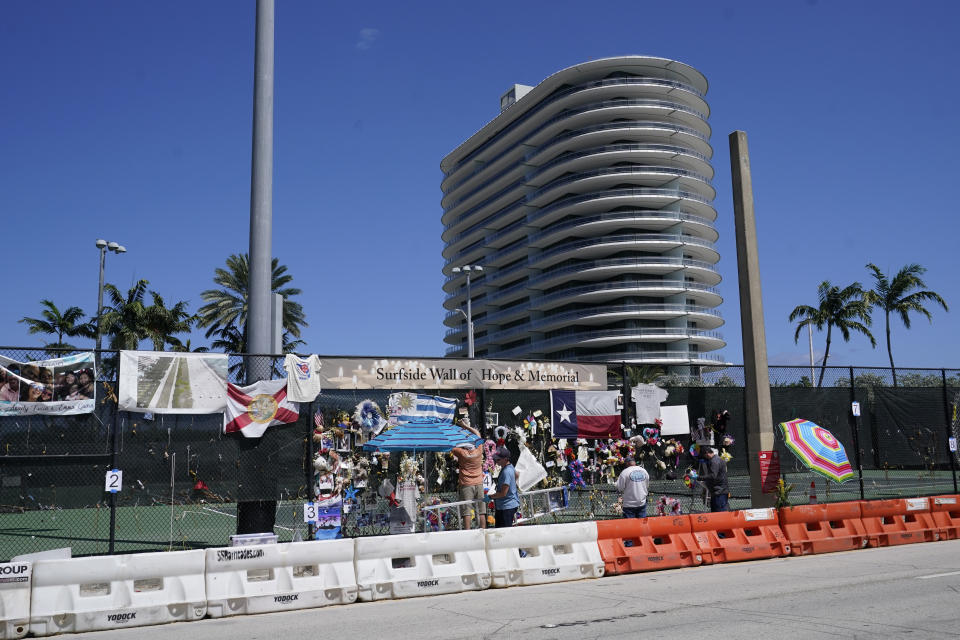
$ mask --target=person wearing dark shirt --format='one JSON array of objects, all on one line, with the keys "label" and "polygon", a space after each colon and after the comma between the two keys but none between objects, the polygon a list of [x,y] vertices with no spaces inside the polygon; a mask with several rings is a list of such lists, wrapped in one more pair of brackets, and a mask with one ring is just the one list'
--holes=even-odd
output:
[{"label": "person wearing dark shirt", "polygon": [[728,511],[728,496],[729,490],[727,476],[727,468],[726,463],[717,453],[716,448],[708,448],[705,453],[705,471],[701,474],[700,479],[709,490],[711,496],[710,503],[712,512]]}]

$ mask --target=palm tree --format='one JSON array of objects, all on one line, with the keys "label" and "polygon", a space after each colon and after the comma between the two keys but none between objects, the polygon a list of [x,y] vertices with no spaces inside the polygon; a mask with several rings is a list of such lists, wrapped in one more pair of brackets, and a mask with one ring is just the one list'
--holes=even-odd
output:
[{"label": "palm tree", "polygon": [[926,285],[921,277],[927,270],[918,264],[909,264],[900,269],[891,281],[873,262],[866,265],[874,280],[874,288],[865,294],[866,301],[873,307],[883,310],[885,321],[886,342],[894,386],[897,386],[897,377],[891,348],[890,317],[891,313],[898,314],[906,330],[911,327],[909,313],[914,312],[924,315],[932,322],[931,314],[922,303],[933,301],[948,311],[948,306],[938,293],[924,289]]},{"label": "palm tree", "polygon": [[823,281],[818,288],[818,306],[799,305],[791,313],[789,317],[790,322],[800,319],[795,332],[795,344],[799,339],[801,330],[810,324],[820,330],[826,326],[827,330],[825,351],[817,388],[821,387],[830,350],[833,328],[837,329],[845,341],[849,341],[852,330],[861,333],[870,338],[871,344],[875,347],[876,341],[867,327],[871,324],[869,305],[865,302],[863,289],[859,282],[855,282],[842,290],[828,281]]},{"label": "palm tree", "polygon": [[[632,365],[628,364],[623,368],[625,369],[629,386],[635,386],[639,384],[652,383],[658,379],[665,375],[665,370],[660,365]],[[614,365],[609,369],[609,375],[615,380],[620,380],[622,385],[622,371],[621,367]]]},{"label": "palm tree", "polygon": [[[211,342],[211,349],[218,350],[228,354],[236,355],[245,353],[246,336],[233,325],[229,325],[218,330],[216,334],[217,338]],[[284,331],[282,337],[282,353],[293,353],[299,347],[305,344],[303,340],[295,339],[288,331]],[[238,358],[229,365],[228,370],[234,380],[242,381],[246,379],[245,358]],[[282,359],[274,359],[273,368],[274,375],[282,378],[285,374],[282,367]]]},{"label": "palm tree", "polygon": [[155,351],[164,351],[167,344],[175,349],[183,344],[175,334],[182,333],[190,333],[192,323],[197,319],[186,311],[187,302],[183,301],[178,302],[172,307],[166,307],[164,300],[156,291],[150,291],[154,303],[145,309],[146,319],[146,332],[153,345]]},{"label": "palm tree", "polygon": [[64,337],[81,337],[90,338],[94,337],[95,330],[91,322],[78,323],[85,315],[81,308],[74,306],[69,307],[61,312],[54,302],[44,298],[40,303],[44,308],[41,313],[41,318],[22,317],[18,322],[27,324],[29,334],[38,334],[55,335],[58,339],[43,346],[48,349],[77,349],[74,345],[64,342]]},{"label": "palm tree", "polygon": [[108,297],[109,305],[104,307],[101,322],[103,333],[110,336],[110,349],[137,350],[141,341],[150,337],[148,328],[149,322],[147,307],[143,304],[149,282],[141,278],[124,296],[114,284],[104,284],[104,290]]},{"label": "palm tree", "polygon": [[[248,309],[249,265],[248,253],[230,255],[226,262],[227,269],[219,268],[215,270],[214,283],[222,288],[203,291],[200,296],[207,303],[198,310],[198,326],[207,328],[206,337],[219,336],[212,346],[218,349],[217,342],[229,339],[231,347],[236,346],[241,348],[234,353],[244,353],[247,349],[246,325]],[[287,267],[279,264],[275,257],[272,261],[272,276],[271,291],[284,296],[282,317],[284,332],[295,338],[300,338],[302,327],[308,326],[301,304],[289,299],[301,293],[300,289],[287,286],[293,279],[287,272]]]}]

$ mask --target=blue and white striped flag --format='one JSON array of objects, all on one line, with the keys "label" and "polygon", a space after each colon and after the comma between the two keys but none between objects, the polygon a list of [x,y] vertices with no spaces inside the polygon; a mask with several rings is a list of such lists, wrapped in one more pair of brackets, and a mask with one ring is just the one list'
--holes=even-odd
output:
[{"label": "blue and white striped flag", "polygon": [[455,417],[457,403],[456,399],[405,392],[391,394],[388,403],[391,424],[395,424],[434,419],[445,422],[453,422]]}]

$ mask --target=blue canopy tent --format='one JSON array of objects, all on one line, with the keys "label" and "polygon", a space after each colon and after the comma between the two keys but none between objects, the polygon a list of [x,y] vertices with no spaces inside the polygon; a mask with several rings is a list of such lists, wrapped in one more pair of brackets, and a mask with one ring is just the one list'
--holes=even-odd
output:
[{"label": "blue canopy tent", "polygon": [[426,421],[403,423],[381,433],[363,445],[363,450],[368,451],[393,452],[405,451],[420,452],[447,452],[456,447],[466,444],[480,447],[483,443],[483,439],[466,429],[448,422]]},{"label": "blue canopy tent", "polygon": [[[449,422],[424,421],[403,423],[381,433],[363,445],[364,451],[395,452],[405,451],[418,452],[447,452],[456,447],[465,445],[482,446],[484,440],[470,431]],[[427,460],[425,456],[424,463],[425,476],[427,473]],[[430,485],[426,486],[428,495]]]}]

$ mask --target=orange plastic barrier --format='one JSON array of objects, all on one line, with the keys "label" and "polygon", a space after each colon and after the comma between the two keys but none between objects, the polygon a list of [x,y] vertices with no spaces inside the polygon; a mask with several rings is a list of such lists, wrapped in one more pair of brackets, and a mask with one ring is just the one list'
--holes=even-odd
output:
[{"label": "orange plastic barrier", "polygon": [[867,546],[868,540],[864,526],[861,520],[861,509],[859,501],[826,504],[793,506],[779,509],[779,520],[780,526],[790,545],[792,555],[797,556],[859,549]]},{"label": "orange plastic barrier", "polygon": [[870,547],[878,547],[934,541],[939,539],[939,532],[930,511],[930,500],[926,498],[913,498],[870,501],[861,501],[861,518],[868,537]]},{"label": "orange plastic barrier", "polygon": [[778,524],[777,511],[773,508],[762,508],[730,512],[723,512],[696,514],[690,516],[692,532],[699,548],[704,564],[762,559],[790,555],[790,546]]},{"label": "orange plastic barrier", "polygon": [[941,496],[936,496],[931,498],[931,514],[941,539],[951,540],[960,538],[960,495],[945,495]]},{"label": "orange plastic barrier", "polygon": [[664,516],[639,519],[632,518],[597,521],[598,545],[605,564],[605,575],[620,574],[701,565],[702,559],[691,532],[690,516]]}]

